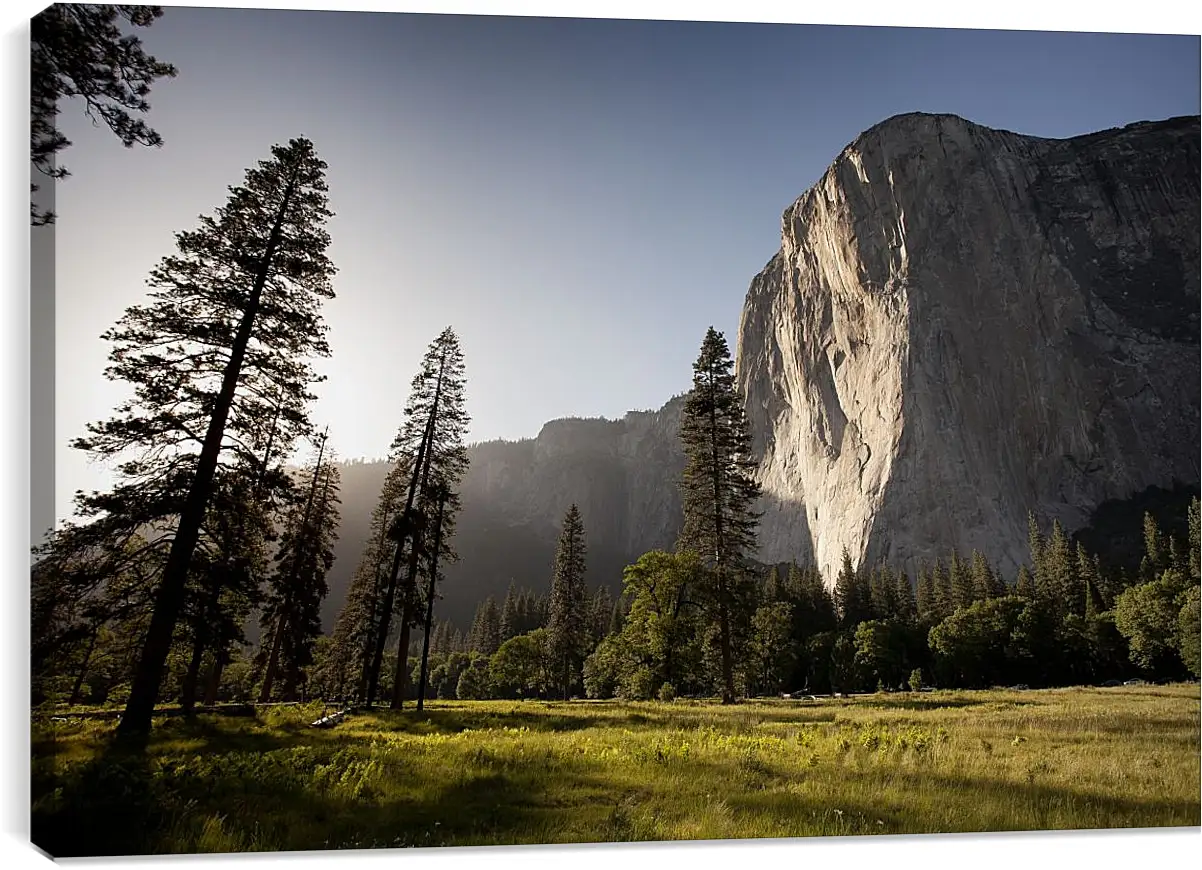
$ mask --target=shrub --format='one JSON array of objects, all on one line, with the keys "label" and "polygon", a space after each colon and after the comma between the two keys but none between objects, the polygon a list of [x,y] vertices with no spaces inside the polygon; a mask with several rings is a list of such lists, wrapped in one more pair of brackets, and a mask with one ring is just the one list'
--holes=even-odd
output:
[{"label": "shrub", "polygon": [[660,688],[658,694],[658,699],[662,702],[671,702],[675,700],[676,696],[676,691],[673,685],[669,682],[665,682]]},{"label": "shrub", "polygon": [[915,668],[911,673],[908,681],[910,690],[914,692],[919,692],[921,689],[923,681],[923,675],[920,668]]}]

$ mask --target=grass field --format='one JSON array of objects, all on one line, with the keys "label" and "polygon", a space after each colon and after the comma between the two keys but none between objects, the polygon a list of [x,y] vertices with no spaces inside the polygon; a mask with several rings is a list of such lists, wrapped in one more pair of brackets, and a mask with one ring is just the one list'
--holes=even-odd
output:
[{"label": "grass field", "polygon": [[1187,685],[1027,691],[943,692],[867,696],[845,700],[751,702],[725,708],[713,703],[523,702],[435,702],[424,712],[355,714],[330,730],[307,728],[322,708],[272,707],[251,718],[209,716],[158,721],[147,753],[129,754],[108,748],[114,723],[95,720],[33,722],[33,840],[54,855],[549,843],[1200,825],[1199,686]]}]

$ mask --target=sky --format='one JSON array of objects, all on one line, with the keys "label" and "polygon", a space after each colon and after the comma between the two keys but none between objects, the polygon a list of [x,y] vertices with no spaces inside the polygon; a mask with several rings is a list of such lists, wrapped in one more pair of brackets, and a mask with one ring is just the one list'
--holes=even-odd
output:
[{"label": "sky", "polygon": [[73,143],[60,157],[73,176],[56,187],[55,519],[69,518],[73,491],[108,486],[108,471],[68,445],[128,394],[102,376],[110,346],[99,336],[145,296],[147,275],[173,248],[173,233],[193,228],[273,145],[306,135],[328,165],[336,297],[324,309],[333,356],[316,364],[325,376],[312,416],[341,458],[383,457],[399,424],[410,380],[429,342],[448,324],[459,333],[466,359],[470,441],[534,437],[547,420],[568,416],[616,418],[633,409],[653,409],[690,386],[691,368],[707,326],[724,332],[734,352],[740,312],[749,283],[780,245],[780,215],[860,132],[890,116],[911,111],[954,113],[988,126],[1046,137],[1067,137],[1134,122],[1199,113],[1199,37],[645,21],[589,20],[168,7],[162,19],[139,33],[148,51],[179,68],[179,77],[154,84],[148,121],[165,139],[162,149],[125,148],[68,101],[59,126]]}]

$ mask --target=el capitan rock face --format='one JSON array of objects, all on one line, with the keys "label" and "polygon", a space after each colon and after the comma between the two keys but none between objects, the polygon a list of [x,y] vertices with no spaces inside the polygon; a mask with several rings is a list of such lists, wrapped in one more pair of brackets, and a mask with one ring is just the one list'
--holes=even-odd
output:
[{"label": "el capitan rock face", "polygon": [[1076,530],[1104,499],[1124,498],[1149,486],[1199,481],[1199,118],[1145,123],[1066,140],[1047,140],[988,129],[953,116],[913,114],[890,119],[862,134],[782,217],[782,247],[750,285],[740,324],[736,372],[745,394],[765,495],[759,554],[762,560],[815,559],[831,583],[844,547],[857,563],[884,561],[910,570],[950,549],[983,551],[1008,577],[1027,556],[1027,510]]}]

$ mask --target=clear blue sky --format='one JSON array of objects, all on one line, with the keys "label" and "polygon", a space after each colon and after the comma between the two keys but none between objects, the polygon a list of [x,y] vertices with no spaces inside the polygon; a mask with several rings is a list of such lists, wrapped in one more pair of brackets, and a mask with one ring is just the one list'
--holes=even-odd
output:
[{"label": "clear blue sky", "polygon": [[563,416],[619,416],[628,410],[657,407],[689,386],[691,367],[707,325],[725,331],[733,347],[746,286],[779,246],[779,215],[858,133],[889,116],[912,111],[955,113],[989,126],[1054,138],[1199,111],[1199,37],[431,16],[371,13],[170,8],[142,37],[150,51],[180,68],[179,78],[154,86],[150,121],[166,140],[162,150],[124,149],[105,131],[91,128],[77,105],[64,105],[63,130],[75,143],[62,157],[74,177],[58,186],[57,360],[57,516],[68,517],[73,490],[106,485],[105,473],[65,445],[88,421],[105,418],[124,392],[101,377],[108,348],[97,336],[144,295],[146,274],[173,246],[172,236],[224,201],[226,188],[276,143],[305,134],[329,164],[337,299],[326,308],[334,357],[319,366],[329,377],[313,416],[343,457],[381,456],[393,437],[412,374],[428,342],[448,323],[458,330],[466,353],[473,440],[535,436],[544,421]]}]

